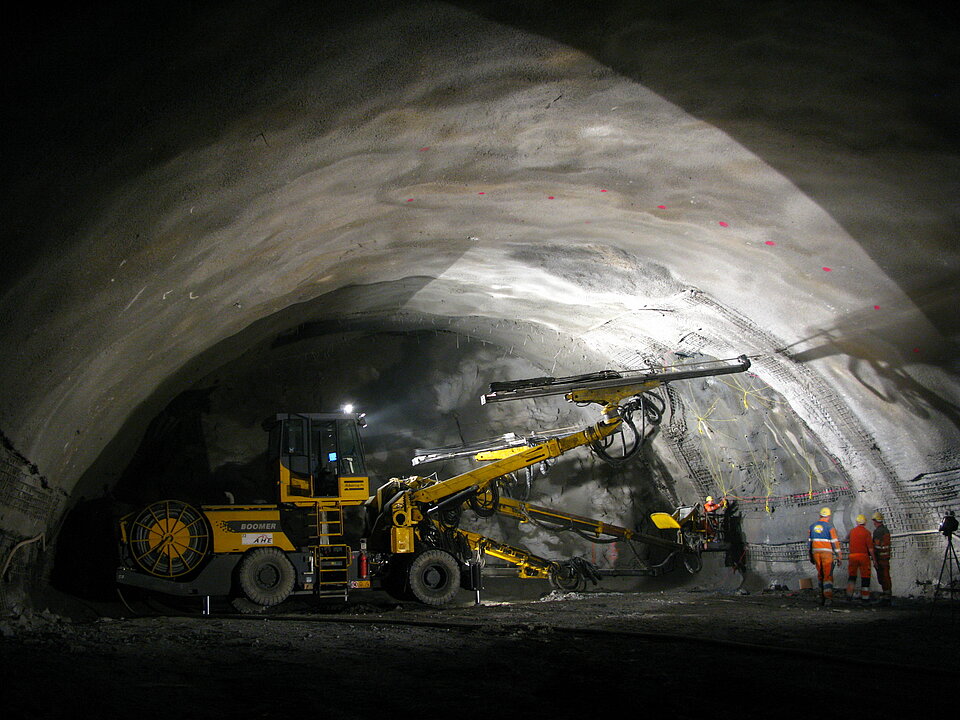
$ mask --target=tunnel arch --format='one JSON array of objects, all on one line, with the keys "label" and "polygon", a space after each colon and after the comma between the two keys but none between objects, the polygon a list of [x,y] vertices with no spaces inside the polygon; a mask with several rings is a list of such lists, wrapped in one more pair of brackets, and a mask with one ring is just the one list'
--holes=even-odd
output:
[{"label": "tunnel arch", "polygon": [[[577,372],[613,365],[634,368],[671,354],[754,357],[756,376],[786,401],[825,453],[843,466],[852,507],[885,507],[904,533],[922,532],[945,505],[913,489],[912,480],[936,472],[956,487],[958,404],[951,343],[875,251],[752,148],[571,45],[439,3],[313,25],[319,34],[290,45],[270,45],[268,70],[258,74],[237,48],[290,36],[296,15],[280,14],[265,41],[249,17],[232,25],[208,57],[188,44],[211,18],[179,40],[188,48],[155,93],[137,96],[153,109],[173,97],[173,81],[238,60],[221,79],[200,79],[140,132],[128,116],[110,127],[126,130],[110,157],[77,184],[88,190],[42,219],[36,203],[19,215],[44,229],[31,271],[7,281],[0,423],[13,448],[39,470],[8,472],[7,487],[34,488],[47,505],[34,513],[8,508],[2,518],[7,547],[32,532],[55,529],[64,509],[118,471],[116,458],[131,455],[140,433],[166,403],[223,364],[254,346],[331,330],[452,332],[524,358],[544,371]],[[88,160],[103,134],[79,132],[80,154]],[[917,539],[903,562],[926,557],[929,544]],[[941,248],[945,272],[956,266],[956,249]],[[927,217],[914,222],[935,245]]]}]

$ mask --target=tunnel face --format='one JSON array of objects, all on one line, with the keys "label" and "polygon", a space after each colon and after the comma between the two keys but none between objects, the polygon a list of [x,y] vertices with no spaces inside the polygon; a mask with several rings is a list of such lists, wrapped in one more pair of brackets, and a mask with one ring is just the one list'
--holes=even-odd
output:
[{"label": "tunnel face", "polygon": [[[674,383],[664,392],[665,423],[634,468],[611,470],[588,455],[563,458],[533,490],[546,503],[634,527],[650,512],[726,494],[739,500],[752,570],[765,580],[804,575],[806,528],[821,505],[831,505],[844,533],[858,513],[882,509],[899,540],[895,563],[926,577],[939,559],[928,532],[954,503],[960,479],[960,393],[956,378],[956,145],[955,40],[933,14],[818,9],[800,18],[787,2],[752,11],[734,3],[706,19],[691,5],[614,3],[600,16],[573,5],[561,18],[548,4],[467,3],[383,5],[331,14],[297,6],[224,3],[173,18],[154,10],[136,18],[117,9],[47,25],[23,23],[22,50],[39,36],[43,52],[18,60],[7,169],[9,257],[2,298],[0,551],[44,531],[53,538],[76,503],[117,493],[131,503],[190,482],[174,462],[160,470],[150,428],[184,406],[199,450],[192,460],[211,493],[222,468],[251,462],[261,450],[260,419],[276,411],[327,411],[354,401],[369,413],[368,454],[378,479],[409,473],[413,449],[596,421],[594,412],[551,399],[480,408],[477,398],[491,380],[666,365],[746,354],[754,361],[749,375]],[[499,530],[546,554],[590,554],[584,546],[505,526]],[[36,547],[18,556],[21,567],[44,564]]]}]

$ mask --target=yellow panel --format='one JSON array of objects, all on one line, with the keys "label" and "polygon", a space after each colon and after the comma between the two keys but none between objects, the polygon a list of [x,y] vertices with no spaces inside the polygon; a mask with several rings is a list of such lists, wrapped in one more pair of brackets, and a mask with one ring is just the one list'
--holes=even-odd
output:
[{"label": "yellow panel", "polygon": [[527,450],[529,446],[517,446],[519,447],[514,447],[481,452],[475,455],[475,459],[478,461],[496,460],[518,454]]},{"label": "yellow panel", "polygon": [[666,513],[659,512],[651,514],[651,518],[658,529],[678,529],[681,527],[672,516]]},{"label": "yellow panel", "polygon": [[391,527],[391,551],[395,553],[408,553],[413,552],[414,546],[414,529],[411,527]]},{"label": "yellow panel", "polygon": [[344,500],[361,500],[365,501],[369,496],[369,479],[366,477],[339,477],[339,490],[340,498]]},{"label": "yellow panel", "polygon": [[309,478],[292,477],[291,475],[289,482],[287,491],[289,495],[294,496],[307,497],[311,497],[311,483]]},{"label": "yellow panel", "polygon": [[310,496],[310,484],[308,480],[293,477],[289,469],[281,463],[279,466],[279,500],[281,503],[297,501]]},{"label": "yellow panel", "polygon": [[244,552],[249,549],[260,546],[270,546],[288,550],[295,550],[294,546],[280,528],[279,509],[275,506],[257,506],[241,508],[233,506],[204,507],[203,510],[212,530],[213,553],[227,553]]},{"label": "yellow panel", "polygon": [[133,513],[130,513],[121,518],[120,523],[121,541],[124,545],[128,544],[127,524],[132,521],[133,517]]}]

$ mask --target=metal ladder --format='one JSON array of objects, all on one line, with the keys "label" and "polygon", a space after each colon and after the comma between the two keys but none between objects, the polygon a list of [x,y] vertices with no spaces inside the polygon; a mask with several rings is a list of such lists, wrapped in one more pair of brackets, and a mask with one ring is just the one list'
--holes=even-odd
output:
[{"label": "metal ladder", "polygon": [[[351,548],[343,544],[321,544],[317,550],[317,588],[316,593],[318,597],[347,599],[349,586],[348,570],[351,560]],[[317,507],[318,537],[328,542],[332,538],[342,537],[343,529],[343,516],[342,509],[339,505],[334,507]]]},{"label": "metal ladder", "polygon": [[341,536],[343,532],[343,517],[342,508],[339,506],[329,508],[317,506],[317,537],[330,539],[332,537]]},{"label": "metal ladder", "polygon": [[349,575],[348,570],[351,560],[351,548],[346,545],[327,545],[318,547],[317,558],[317,596],[327,598],[341,598],[346,602],[349,586]]}]

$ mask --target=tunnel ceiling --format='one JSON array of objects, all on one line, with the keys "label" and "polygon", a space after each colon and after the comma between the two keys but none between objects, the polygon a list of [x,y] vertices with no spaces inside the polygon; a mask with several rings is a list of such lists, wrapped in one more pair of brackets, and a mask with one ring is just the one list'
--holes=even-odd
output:
[{"label": "tunnel ceiling", "polygon": [[[489,344],[548,372],[565,373],[744,353],[753,356],[755,376],[783,398],[875,503],[905,478],[959,466],[956,314],[950,312],[957,274],[956,44],[933,11],[811,5],[722,3],[705,16],[695,3],[615,3],[593,15],[576,4],[528,3],[520,14],[505,3],[387,3],[331,13],[309,4],[241,3],[87,11],[14,23],[5,154],[6,248],[0,376],[0,425],[10,445],[66,494],[126,426],[134,439],[169,400],[255,347],[345,332],[442,331]],[[30,523],[11,515],[3,522],[22,533]]]}]

